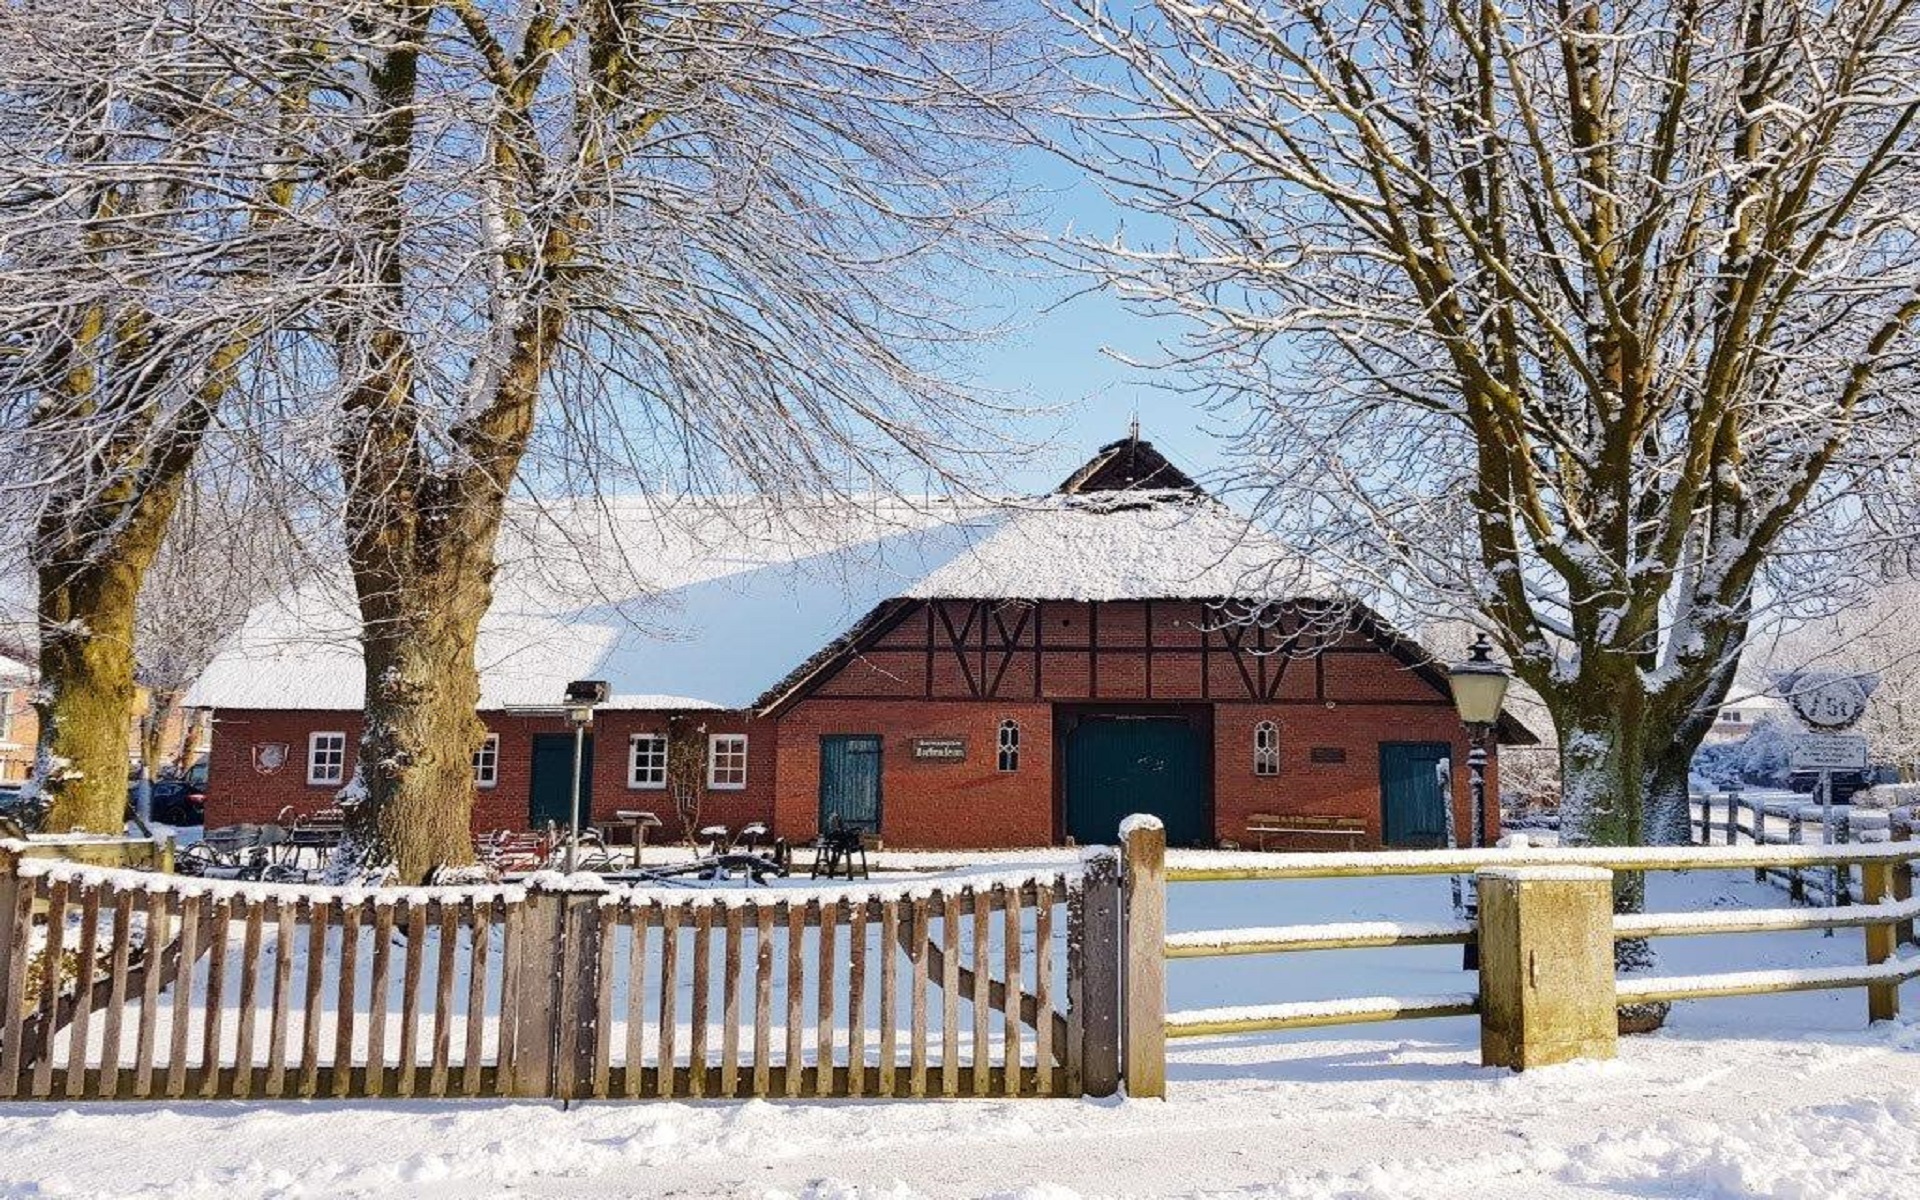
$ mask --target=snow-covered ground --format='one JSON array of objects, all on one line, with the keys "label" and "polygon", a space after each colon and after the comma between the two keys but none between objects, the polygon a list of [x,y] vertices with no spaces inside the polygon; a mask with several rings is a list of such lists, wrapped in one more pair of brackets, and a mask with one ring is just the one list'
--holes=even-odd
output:
[{"label": "snow-covered ground", "polygon": [[[1169,1100],[650,1104],[443,1103],[415,1102],[0,1106],[0,1198],[57,1196],[146,1197],[592,1196],[1027,1197],[1210,1195],[1249,1197],[1794,1197],[1873,1200],[1920,1191],[1920,1024],[1866,1029],[1864,995],[1840,991],[1680,1005],[1665,1033],[1623,1042],[1620,1060],[1513,1074],[1479,1068],[1471,1019],[1173,1043]],[[1170,962],[1170,1002],[1175,1008],[1389,992],[1444,992],[1469,986],[1453,947]],[[1343,919],[1433,920],[1448,917],[1445,879],[1348,882],[1175,885],[1169,923],[1176,930]],[[1859,932],[1663,940],[1662,973],[1857,963],[1863,951]],[[1653,877],[1654,908],[1779,907],[1782,893],[1728,873]],[[1920,1014],[1920,985],[1908,985],[1905,1003]]]}]

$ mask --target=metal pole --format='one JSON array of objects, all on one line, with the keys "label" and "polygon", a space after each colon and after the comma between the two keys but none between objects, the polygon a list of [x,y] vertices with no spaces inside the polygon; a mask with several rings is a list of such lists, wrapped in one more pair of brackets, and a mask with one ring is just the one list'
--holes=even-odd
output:
[{"label": "metal pole", "polygon": [[1484,744],[1484,736],[1476,730],[1471,736],[1471,746],[1468,757],[1473,827],[1470,834],[1470,845],[1475,848],[1483,846],[1486,809],[1486,776],[1487,754]]},{"label": "metal pole", "polygon": [[564,861],[566,874],[574,874],[577,864],[577,850],[580,827],[579,815],[584,737],[586,726],[584,722],[576,722],[571,792],[569,840]]},{"label": "metal pole", "polygon": [[[1467,840],[1469,846],[1478,849],[1484,844],[1487,754],[1484,745],[1484,733],[1478,728],[1470,726],[1468,756],[1471,828]],[[1462,967],[1466,970],[1477,970],[1479,966],[1479,949],[1477,941],[1464,945]],[[1478,923],[1478,894],[1476,886],[1468,888],[1467,902],[1467,919]]]},{"label": "metal pole", "polygon": [[[1833,813],[1833,799],[1831,770],[1823,767],[1819,772],[1817,786],[1820,792],[1822,808],[1822,845],[1831,846],[1836,840]],[[1827,907],[1839,906],[1839,877],[1840,867],[1836,864],[1829,868],[1829,891],[1827,899]],[[1828,927],[1823,936],[1830,938],[1834,936],[1834,928]]]}]

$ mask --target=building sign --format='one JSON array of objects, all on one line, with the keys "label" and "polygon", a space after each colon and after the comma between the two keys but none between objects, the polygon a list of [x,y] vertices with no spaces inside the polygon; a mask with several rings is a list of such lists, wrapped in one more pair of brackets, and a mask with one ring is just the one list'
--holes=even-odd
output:
[{"label": "building sign", "polygon": [[1341,764],[1347,761],[1346,750],[1342,747],[1335,747],[1315,746],[1310,749],[1309,756],[1309,762],[1317,764]]},{"label": "building sign", "polygon": [[965,761],[966,756],[966,739],[962,737],[916,737],[911,740],[911,758],[920,761],[949,762]]},{"label": "building sign", "polygon": [[1812,734],[1796,738],[1790,752],[1790,769],[1795,772],[1812,771],[1842,771],[1865,770],[1869,764],[1869,748],[1867,738],[1856,735]]}]

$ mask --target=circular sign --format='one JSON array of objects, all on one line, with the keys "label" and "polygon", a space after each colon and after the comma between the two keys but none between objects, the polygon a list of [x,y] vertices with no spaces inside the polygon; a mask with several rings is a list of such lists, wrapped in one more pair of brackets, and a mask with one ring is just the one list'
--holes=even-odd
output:
[{"label": "circular sign", "polygon": [[1843,674],[1807,674],[1799,677],[1788,692],[1787,699],[1795,714],[1808,726],[1817,730],[1842,730],[1852,727],[1864,713],[1868,696],[1867,689],[1857,677]]}]

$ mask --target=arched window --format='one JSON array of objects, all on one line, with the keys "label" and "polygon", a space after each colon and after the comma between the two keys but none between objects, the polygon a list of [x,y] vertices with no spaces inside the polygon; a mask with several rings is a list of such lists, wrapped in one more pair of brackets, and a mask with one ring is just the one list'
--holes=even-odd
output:
[{"label": "arched window", "polygon": [[1013,719],[1005,719],[999,726],[997,739],[998,769],[1003,772],[1017,771],[1019,765],[1020,741],[1020,730],[1018,725]]},{"label": "arched window", "polygon": [[1271,721],[1262,721],[1255,726],[1253,740],[1253,767],[1255,776],[1273,776],[1279,774],[1279,743],[1277,726]]}]

